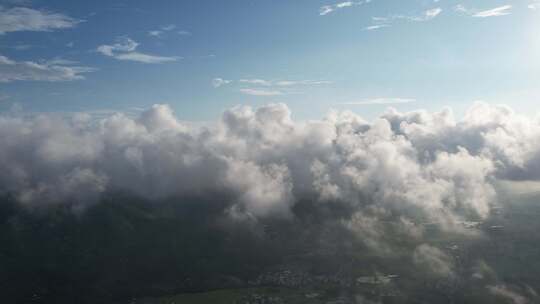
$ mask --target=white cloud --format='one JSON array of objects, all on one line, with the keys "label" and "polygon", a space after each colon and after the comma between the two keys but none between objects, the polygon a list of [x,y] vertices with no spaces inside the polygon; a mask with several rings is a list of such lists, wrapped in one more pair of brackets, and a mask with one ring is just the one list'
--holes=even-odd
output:
[{"label": "white cloud", "polygon": [[76,62],[57,59],[43,62],[21,61],[14,61],[4,56],[0,55],[0,82],[25,81],[49,81],[53,82],[60,81],[68,81],[84,79],[83,73],[95,71],[93,68],[81,66],[77,66]]},{"label": "white cloud", "polygon": [[365,27],[364,29],[369,31],[374,30],[380,29],[383,28],[391,26],[387,24],[379,24],[377,25],[373,25]]},{"label": "white cloud", "polygon": [[5,8],[0,5],[0,34],[4,34],[9,32],[26,31],[50,31],[58,29],[64,29],[73,27],[82,21],[62,14],[23,7]]},{"label": "white cloud", "polygon": [[497,7],[492,9],[478,12],[473,14],[472,16],[475,17],[485,18],[486,17],[502,16],[510,14],[510,11],[509,11],[512,7],[512,5],[505,5],[503,6]]},{"label": "white cloud", "polygon": [[173,57],[159,56],[147,54],[136,52],[130,52],[126,53],[123,53],[117,54],[113,57],[120,60],[124,60],[133,61],[144,63],[154,64],[177,61],[180,57]]},{"label": "white cloud", "polygon": [[342,8],[349,7],[353,5],[353,2],[349,1],[345,1],[347,2],[343,2],[336,4],[337,9],[338,8]]},{"label": "white cloud", "polygon": [[441,14],[443,10],[439,7],[435,8],[424,11],[421,15],[412,16],[400,15],[393,16],[388,19],[393,19],[397,20],[402,19],[409,21],[422,22],[431,20],[435,18]]},{"label": "white cloud", "polygon": [[222,78],[214,78],[212,81],[212,85],[216,88],[220,87],[227,84],[231,83],[231,80],[227,80]]},{"label": "white cloud", "polygon": [[422,110],[404,113],[392,109],[370,122],[349,111],[331,112],[325,119],[312,121],[294,121],[286,104],[272,104],[255,109],[239,106],[226,111],[218,121],[208,126],[191,126],[178,120],[168,106],[156,105],[134,117],[119,113],[91,121],[80,115],[76,117],[59,117],[51,114],[10,116],[4,113],[0,118],[0,193],[11,192],[21,203],[33,205],[54,204],[85,205],[98,202],[101,194],[108,190],[120,189],[151,199],[175,196],[196,196],[210,193],[226,206],[229,215],[238,218],[292,217],[295,203],[300,201],[314,205],[340,203],[347,205],[349,212],[343,221],[345,226],[360,237],[371,249],[388,252],[387,231],[399,231],[401,237],[412,238],[418,246],[412,256],[414,264],[439,276],[452,275],[452,260],[440,249],[418,243],[422,236],[422,225],[427,222],[454,233],[471,233],[461,225],[466,220],[480,221],[488,217],[491,205],[496,199],[494,184],[500,179],[540,181],[540,122],[514,113],[507,107],[476,103],[458,122],[448,108],[435,113]]},{"label": "white cloud", "polygon": [[478,11],[480,10],[469,9],[464,6],[460,4],[455,7],[456,11],[473,17],[480,18],[494,17],[508,15],[510,14],[510,10],[512,9],[512,5],[505,5],[486,10]]},{"label": "white cloud", "polygon": [[[165,34],[174,30],[177,28],[176,25],[172,24],[164,26],[163,26],[158,29],[148,31],[148,35],[153,37],[162,38]],[[190,35],[190,33],[186,31],[181,30],[177,32],[180,35]]]},{"label": "white cloud", "polygon": [[265,86],[269,87],[272,86],[285,87],[305,85],[319,85],[329,84],[333,83],[329,81],[317,80],[279,80],[271,81],[273,80],[255,79],[241,79],[237,82],[241,83],[255,85]]},{"label": "white cloud", "polygon": [[160,37],[163,33],[163,31],[159,30],[151,30],[153,31],[149,31],[148,34],[150,36],[156,37]]},{"label": "white cloud", "polygon": [[[310,86],[330,84],[333,82],[320,80],[268,80],[256,78],[252,78],[250,79],[239,79],[236,83],[240,85],[240,92],[247,95],[258,96],[276,96],[291,93],[291,88],[303,86]],[[236,81],[228,80],[217,78],[212,81],[213,86],[217,88],[222,86],[231,84]]]},{"label": "white cloud", "polygon": [[322,16],[326,15],[334,11],[334,8],[332,6],[326,5],[324,6],[322,6],[319,10],[319,14]]},{"label": "white cloud", "polygon": [[102,45],[97,48],[97,51],[107,56],[111,56],[111,57],[115,56],[115,52],[131,52],[135,50],[138,46],[139,44],[133,40],[129,38],[120,38],[122,39],[118,39],[118,42],[112,45]]},{"label": "white cloud", "polygon": [[271,86],[273,82],[261,79],[240,79],[239,82],[241,83],[245,83],[254,85]]},{"label": "white cloud", "polygon": [[181,59],[180,57],[172,56],[174,57],[160,56],[154,55],[137,52],[136,50],[140,44],[129,38],[125,37],[118,39],[118,42],[112,45],[102,45],[97,48],[97,51],[106,56],[112,57],[119,60],[135,61],[137,62],[153,64],[171,62]]},{"label": "white cloud", "polygon": [[274,96],[283,95],[283,92],[275,90],[256,89],[252,88],[243,88],[239,90],[241,91],[240,92],[247,95],[258,96]]},{"label": "white cloud", "polygon": [[284,86],[284,87],[288,86],[313,85],[323,85],[332,84],[332,82],[331,81],[317,80],[300,80],[296,81],[292,80],[284,80],[280,81],[275,81],[273,84],[276,86]]},{"label": "white cloud", "polygon": [[366,30],[375,30],[386,27],[390,27],[393,23],[400,20],[412,22],[422,22],[429,21],[435,18],[441,14],[443,10],[439,7],[435,8],[424,11],[421,15],[391,15],[384,17],[372,17],[373,24],[364,28]]},{"label": "white cloud", "polygon": [[438,16],[442,11],[442,9],[440,8],[436,8],[428,10],[425,13],[425,19],[428,20],[432,19]]},{"label": "white cloud", "polygon": [[170,31],[175,29],[176,27],[176,25],[172,24],[168,25],[164,26],[163,25],[162,30],[166,31]]},{"label": "white cloud", "polygon": [[459,4],[454,7],[454,9],[455,11],[463,13],[471,13],[469,12],[471,11],[464,6],[465,5]]},{"label": "white cloud", "polygon": [[319,15],[323,16],[331,13],[337,10],[349,7],[361,5],[366,4],[371,2],[373,0],[366,0],[362,1],[347,1],[341,2],[331,5],[325,5],[320,7],[319,10]]}]

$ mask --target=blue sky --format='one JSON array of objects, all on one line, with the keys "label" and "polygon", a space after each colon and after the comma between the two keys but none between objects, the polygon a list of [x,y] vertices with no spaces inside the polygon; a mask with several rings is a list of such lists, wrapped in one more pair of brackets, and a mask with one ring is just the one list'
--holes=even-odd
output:
[{"label": "blue sky", "polygon": [[29,111],[41,112],[108,111],[136,111],[156,103],[169,103],[180,118],[186,120],[213,120],[224,110],[238,104],[257,105],[284,101],[298,119],[320,118],[330,109],[350,109],[368,118],[380,113],[390,106],[403,110],[422,109],[435,110],[450,105],[459,115],[476,100],[508,104],[520,112],[535,113],[540,96],[540,2],[532,0],[461,0],[422,0],[320,1],[316,0],[130,1],[0,0],[0,111],[8,111],[15,105]]}]

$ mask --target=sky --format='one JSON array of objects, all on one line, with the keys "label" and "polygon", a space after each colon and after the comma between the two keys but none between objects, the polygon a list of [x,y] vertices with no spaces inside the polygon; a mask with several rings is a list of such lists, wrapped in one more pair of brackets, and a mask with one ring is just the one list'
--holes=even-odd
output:
[{"label": "sky", "polygon": [[0,111],[67,112],[107,113],[112,111],[137,112],[157,104],[169,104],[181,120],[206,121],[215,119],[226,109],[239,105],[259,106],[279,102],[287,104],[296,119],[318,119],[331,109],[349,109],[371,119],[391,106],[403,111],[418,109],[437,110],[449,106],[460,116],[475,101],[508,105],[522,113],[535,114],[540,96],[540,2],[532,0],[458,0],[379,0],[337,1],[323,0],[269,1],[265,0],[195,1],[125,1],[1,0],[0,5]]}]

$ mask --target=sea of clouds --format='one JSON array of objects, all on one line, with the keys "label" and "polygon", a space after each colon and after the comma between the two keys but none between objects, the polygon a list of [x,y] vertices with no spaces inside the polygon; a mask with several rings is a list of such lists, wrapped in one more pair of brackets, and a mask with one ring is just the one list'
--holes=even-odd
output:
[{"label": "sea of clouds", "polygon": [[168,105],[155,105],[135,118],[119,113],[97,120],[84,113],[66,117],[50,114],[29,115],[5,114],[0,117],[0,191],[14,195],[20,203],[32,207],[68,204],[78,211],[98,202],[103,194],[112,190],[123,190],[151,199],[186,196],[225,196],[230,201],[225,211],[232,217],[255,220],[270,217],[293,218],[292,208],[300,200],[309,200],[314,204],[344,203],[351,207],[350,228],[376,224],[367,219],[388,217],[399,218],[405,229],[414,233],[414,224],[432,222],[445,229],[454,229],[463,221],[484,219],[489,214],[490,206],[496,203],[495,184],[497,180],[540,180],[540,122],[515,113],[508,107],[476,102],[459,121],[448,108],[438,112],[416,111],[404,113],[391,109],[372,121],[367,121],[351,111],[331,112],[322,120],[294,121],[286,104],[272,104],[256,108],[238,106],[224,112],[218,122],[205,126],[194,127],[178,120]]}]

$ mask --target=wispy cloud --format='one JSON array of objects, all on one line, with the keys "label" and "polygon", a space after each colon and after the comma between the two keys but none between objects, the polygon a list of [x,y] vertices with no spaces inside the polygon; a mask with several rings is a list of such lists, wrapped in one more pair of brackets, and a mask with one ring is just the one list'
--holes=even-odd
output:
[{"label": "wispy cloud", "polygon": [[148,31],[148,35],[150,36],[157,37],[161,37],[163,33],[163,31],[159,30],[150,30],[152,31]]},{"label": "wispy cloud", "polygon": [[237,82],[242,83],[254,85],[269,86],[273,85],[272,84],[272,82],[267,80],[261,79],[241,79]]},{"label": "wispy cloud", "polygon": [[172,24],[168,25],[164,26],[163,25],[162,30],[166,31],[170,31],[176,29],[176,25]]},{"label": "wispy cloud", "polygon": [[257,78],[248,78],[236,80],[229,80],[221,78],[214,78],[212,81],[212,85],[216,88],[223,87],[221,86],[236,84],[240,92],[247,95],[258,96],[273,96],[290,94],[294,93],[298,93],[298,91],[290,91],[303,86],[312,86],[330,84],[333,82],[322,80],[269,80]]},{"label": "wispy cloud", "polygon": [[227,80],[222,78],[214,78],[212,81],[212,86],[216,88],[220,87],[227,84],[231,83],[231,80]]},{"label": "wispy cloud", "polygon": [[63,14],[23,7],[16,7],[8,9],[0,6],[0,35],[10,32],[25,31],[52,31],[58,29],[64,29],[73,27],[82,21],[65,15]]},{"label": "wispy cloud", "polygon": [[536,0],[534,1],[527,6],[529,9],[536,10],[540,8],[540,1]]},{"label": "wispy cloud", "polygon": [[148,35],[153,37],[162,38],[168,33],[173,32],[177,33],[178,35],[187,36],[191,35],[191,33],[187,31],[183,30],[174,31],[177,29],[177,26],[173,24],[169,24],[171,25],[166,25],[159,28],[159,29],[148,31]]},{"label": "wispy cloud", "polygon": [[401,104],[414,102],[417,100],[409,98],[389,97],[391,98],[377,98],[351,102],[339,103],[342,105],[382,105]]},{"label": "wispy cloud", "polygon": [[25,81],[48,81],[52,82],[63,81],[68,81],[84,79],[83,73],[95,71],[95,69],[93,68],[81,66],[77,66],[76,62],[58,59],[43,62],[21,61],[14,61],[4,56],[0,55],[0,82]]},{"label": "wispy cloud", "polygon": [[276,96],[283,95],[283,92],[276,90],[257,89],[249,88],[242,88],[241,90],[240,88],[240,92],[247,95],[258,96]]},{"label": "wispy cloud", "polygon": [[482,18],[489,17],[502,16],[510,14],[510,10],[512,7],[512,5],[505,5],[499,7],[488,10],[478,12],[472,15],[474,17],[478,17]]},{"label": "wispy cloud", "polygon": [[375,30],[383,28],[392,26],[393,23],[399,20],[402,20],[412,22],[423,22],[431,20],[438,16],[442,13],[443,9],[439,7],[434,8],[423,11],[421,14],[415,15],[392,15],[384,17],[372,17],[373,24],[364,28],[364,30]]},{"label": "wispy cloud", "polygon": [[473,17],[480,18],[494,17],[508,15],[512,12],[509,11],[512,9],[512,5],[505,5],[486,10],[481,10],[469,9],[467,8],[463,5],[460,4],[455,7],[456,12],[457,11]]},{"label": "wispy cloud", "polygon": [[139,45],[140,44],[131,39],[126,37],[118,38],[118,42],[112,45],[102,45],[97,48],[98,52],[106,56],[112,57],[119,60],[123,60],[139,62],[143,63],[154,64],[170,62],[176,61],[182,58],[174,56],[172,57],[154,55],[137,52],[136,50]]},{"label": "wispy cloud", "polygon": [[438,7],[439,8],[428,9],[430,10],[425,11],[424,16],[424,20],[430,20],[438,16],[442,11],[442,9]]},{"label": "wispy cloud", "polygon": [[388,24],[376,24],[378,25],[373,25],[365,27],[364,29],[369,31],[374,30],[380,29],[383,28],[391,26]]},{"label": "wispy cloud", "polygon": [[274,85],[279,86],[289,86],[308,85],[323,85],[332,84],[332,82],[331,81],[319,80],[306,80],[294,81],[287,80],[283,81],[278,81],[274,82]]},{"label": "wispy cloud", "polygon": [[141,53],[139,52],[127,52],[129,53],[124,53],[115,55],[114,58],[121,60],[134,61],[143,63],[154,64],[177,61],[180,58],[176,57],[173,57],[159,56]]},{"label": "wispy cloud", "polygon": [[317,85],[329,84],[333,83],[329,81],[315,80],[276,80],[276,81],[260,79],[240,79],[239,82],[248,84],[266,86],[274,86],[285,87],[303,85]]},{"label": "wispy cloud", "polygon": [[337,10],[349,7],[361,5],[366,4],[371,2],[373,0],[366,0],[362,1],[347,1],[336,3],[337,4],[327,5],[321,6],[319,9],[319,15],[323,16],[331,13]]}]

